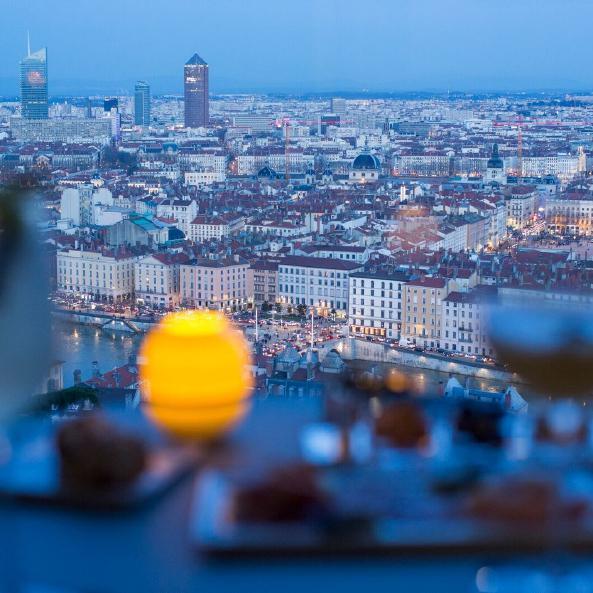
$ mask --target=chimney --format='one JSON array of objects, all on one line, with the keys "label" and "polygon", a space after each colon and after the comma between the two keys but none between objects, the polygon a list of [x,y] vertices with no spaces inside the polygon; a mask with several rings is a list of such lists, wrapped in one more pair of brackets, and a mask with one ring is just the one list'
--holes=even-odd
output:
[{"label": "chimney", "polygon": [[114,383],[116,388],[120,387],[120,378],[121,380],[120,374],[118,368],[115,368],[113,372]]},{"label": "chimney", "polygon": [[99,368],[98,361],[93,361],[92,363],[92,367],[93,371],[92,374],[93,378],[100,378],[101,376],[101,374]]},{"label": "chimney", "polygon": [[81,371],[80,369],[76,369],[73,373],[74,385],[79,385],[81,382]]}]

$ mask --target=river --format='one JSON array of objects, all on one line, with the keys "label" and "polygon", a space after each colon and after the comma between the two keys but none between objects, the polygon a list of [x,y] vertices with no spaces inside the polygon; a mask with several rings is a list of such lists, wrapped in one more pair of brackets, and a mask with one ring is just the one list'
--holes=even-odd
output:
[{"label": "river", "polygon": [[142,339],[142,336],[120,332],[113,332],[102,330],[89,326],[59,321],[54,321],[53,326],[54,350],[54,357],[64,362],[64,384],[66,388],[74,383],[74,370],[80,370],[83,380],[91,378],[93,369],[93,361],[97,361],[101,372],[108,371],[127,362],[130,355],[137,353]]},{"label": "river", "polygon": [[[83,380],[91,378],[93,370],[93,361],[97,361],[100,371],[104,372],[126,363],[130,355],[137,354],[143,336],[121,332],[100,330],[94,327],[54,320],[54,353],[56,358],[64,362],[64,386],[72,386],[74,373],[77,369],[81,371]],[[431,393],[438,393],[450,377],[447,373],[408,367],[398,367],[425,391]],[[462,385],[467,382],[468,386],[491,391],[504,389],[505,385],[497,382],[470,377],[456,376]],[[352,365],[357,368],[366,368],[375,367],[379,372],[394,366],[381,363],[370,363],[356,360]]]}]

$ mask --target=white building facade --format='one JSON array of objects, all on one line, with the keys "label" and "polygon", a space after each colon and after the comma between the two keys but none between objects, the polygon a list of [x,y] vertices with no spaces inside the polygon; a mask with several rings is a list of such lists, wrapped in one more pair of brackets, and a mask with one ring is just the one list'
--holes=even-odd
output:
[{"label": "white building facade", "polygon": [[69,249],[57,252],[57,286],[59,291],[97,300],[105,300],[111,302],[125,301],[131,299],[134,293],[134,265],[137,257],[126,254],[116,254],[112,252],[100,252]]}]

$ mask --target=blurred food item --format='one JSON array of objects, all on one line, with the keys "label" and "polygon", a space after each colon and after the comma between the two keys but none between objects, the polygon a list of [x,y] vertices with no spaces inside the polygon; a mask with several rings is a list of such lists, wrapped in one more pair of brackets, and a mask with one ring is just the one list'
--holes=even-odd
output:
[{"label": "blurred food item", "polygon": [[138,478],[147,465],[148,454],[147,447],[141,438],[123,431],[99,413],[94,414],[69,421],[62,425],[57,432],[57,446],[59,453],[62,478],[65,486],[92,489],[128,485]]},{"label": "blurred food item", "polygon": [[359,391],[371,396],[380,392],[383,388],[383,377],[379,375],[366,371],[357,373],[354,377],[354,387]]},{"label": "blurred food item", "polygon": [[390,393],[400,395],[407,394],[410,388],[410,382],[408,376],[402,372],[396,369],[390,369],[385,378],[385,387]]},{"label": "blurred food item", "polygon": [[535,435],[537,441],[566,446],[567,445],[583,443],[587,440],[588,434],[587,422],[582,413],[582,408],[569,400],[565,400],[551,404],[547,407],[544,414],[537,417]]},{"label": "blurred food item", "polygon": [[577,519],[583,515],[587,508],[587,502],[583,499],[569,499],[563,498],[558,486],[553,480],[544,477],[524,475],[523,476],[497,477],[478,486],[469,496],[467,500],[467,508],[470,514],[481,518],[506,522],[523,521],[538,523],[551,520]]},{"label": "blurred food item", "polygon": [[498,446],[502,444],[502,436],[501,423],[505,413],[503,409],[498,405],[485,402],[476,402],[464,400],[460,404],[460,409],[457,422],[457,428],[459,432],[468,436],[472,440],[477,443],[494,445]]},{"label": "blurred food item", "polygon": [[236,520],[247,522],[283,522],[298,521],[313,517],[324,509],[326,502],[325,497],[318,486],[316,470],[312,466],[305,464],[297,464],[287,467],[275,469],[267,476],[261,480],[238,488],[234,500],[234,516]]},{"label": "blurred food item", "polygon": [[419,404],[410,400],[401,400],[389,404],[382,409],[375,423],[375,434],[379,437],[386,439],[390,444],[396,447],[411,448],[419,446],[427,442],[428,436],[428,429],[426,420],[422,409]]},{"label": "blurred food item", "polygon": [[143,361],[140,371],[149,416],[175,436],[205,440],[220,437],[241,420],[249,408],[249,396],[254,382],[249,369],[251,359],[248,345],[243,335],[234,329],[222,313],[207,311],[184,311],[167,315],[163,320],[145,339],[140,353]]}]

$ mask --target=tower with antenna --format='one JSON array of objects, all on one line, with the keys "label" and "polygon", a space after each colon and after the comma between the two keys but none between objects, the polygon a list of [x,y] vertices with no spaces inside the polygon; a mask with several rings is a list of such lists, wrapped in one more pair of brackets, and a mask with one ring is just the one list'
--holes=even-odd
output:
[{"label": "tower with antenna", "polygon": [[47,64],[47,49],[43,48],[34,52],[31,52],[30,35],[27,30],[27,56],[21,60],[20,65],[21,114],[23,118],[28,119],[40,120],[48,118],[48,87]]}]

